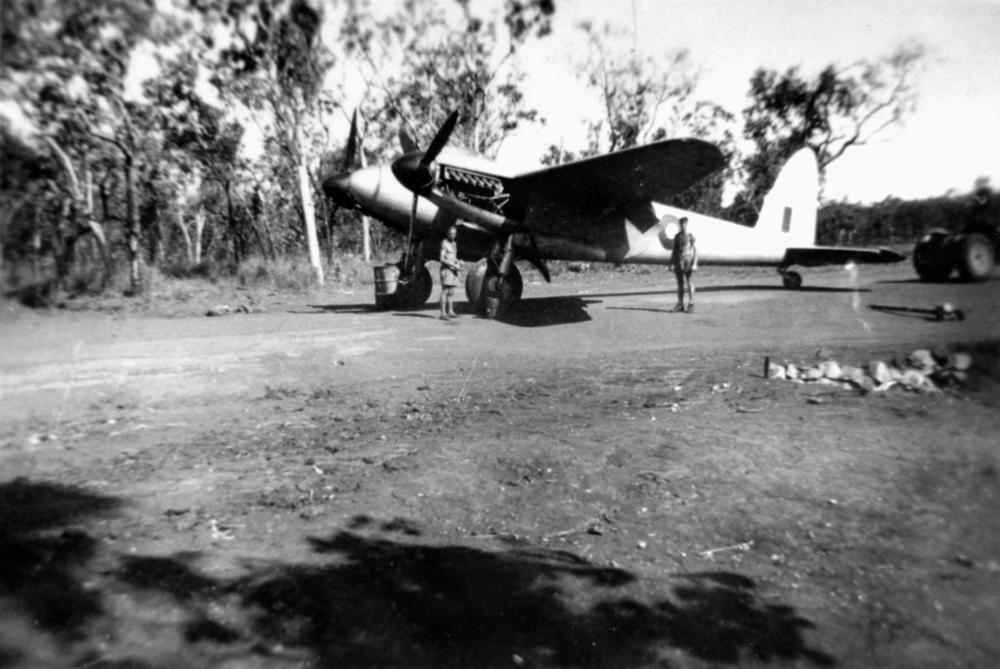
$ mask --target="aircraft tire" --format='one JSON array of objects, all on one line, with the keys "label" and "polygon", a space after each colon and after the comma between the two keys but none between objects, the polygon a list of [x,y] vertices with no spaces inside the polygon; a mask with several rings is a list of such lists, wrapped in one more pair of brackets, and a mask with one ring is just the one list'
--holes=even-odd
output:
[{"label": "aircraft tire", "polygon": [[914,246],[913,257],[914,267],[921,281],[938,283],[946,281],[952,272],[954,261],[951,248],[946,236],[941,234],[932,234]]},{"label": "aircraft tire", "polygon": [[520,299],[523,292],[523,280],[519,271],[516,266],[512,266],[505,281],[501,282],[495,270],[487,258],[477,262],[467,273],[465,285],[466,296],[474,312],[492,320],[499,316],[505,306]]},{"label": "aircraft tire", "polygon": [[466,276],[465,283],[465,287],[466,297],[474,313],[483,314],[486,312],[486,294],[487,276],[489,272],[489,263],[488,259],[484,258],[478,261],[471,267]]},{"label": "aircraft tire", "polygon": [[422,266],[417,270],[415,278],[409,283],[400,287],[397,295],[398,305],[403,308],[416,308],[425,304],[429,298],[433,290],[433,280],[429,271],[426,266]]},{"label": "aircraft tire", "polygon": [[788,271],[782,274],[782,278],[783,286],[787,289],[796,290],[801,288],[803,280],[801,275],[797,272],[793,271]]},{"label": "aircraft tire", "polygon": [[980,281],[988,279],[993,274],[995,267],[995,258],[993,246],[985,236],[979,233],[971,233],[964,236],[958,245],[958,270],[960,278],[964,281]]}]

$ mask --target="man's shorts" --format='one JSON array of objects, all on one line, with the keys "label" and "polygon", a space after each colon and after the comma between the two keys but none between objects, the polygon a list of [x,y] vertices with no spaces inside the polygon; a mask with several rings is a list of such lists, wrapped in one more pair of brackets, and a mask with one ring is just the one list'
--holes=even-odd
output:
[{"label": "man's shorts", "polygon": [[674,265],[674,271],[678,274],[690,275],[692,273],[694,262],[694,258],[680,258]]}]

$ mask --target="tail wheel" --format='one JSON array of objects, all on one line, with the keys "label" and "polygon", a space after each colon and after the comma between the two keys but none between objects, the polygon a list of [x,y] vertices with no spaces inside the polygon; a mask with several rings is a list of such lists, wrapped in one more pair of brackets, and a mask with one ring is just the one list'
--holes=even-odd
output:
[{"label": "tail wheel", "polygon": [[782,278],[783,286],[787,289],[796,290],[802,287],[803,280],[800,274],[794,271],[787,271],[782,274]]},{"label": "tail wheel", "polygon": [[947,280],[953,269],[954,261],[951,248],[944,235],[933,234],[920,242],[914,247],[913,256],[914,267],[920,279],[925,282],[942,282]]},{"label": "tail wheel", "polygon": [[987,279],[993,274],[995,267],[995,258],[993,245],[985,236],[979,233],[972,233],[964,236],[958,246],[958,270],[962,281],[979,281]]}]

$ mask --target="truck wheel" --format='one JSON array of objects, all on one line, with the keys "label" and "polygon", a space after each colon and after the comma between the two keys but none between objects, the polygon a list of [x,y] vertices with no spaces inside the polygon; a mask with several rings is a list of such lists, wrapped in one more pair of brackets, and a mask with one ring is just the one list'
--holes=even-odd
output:
[{"label": "truck wheel", "polygon": [[913,256],[913,264],[920,279],[925,282],[943,282],[947,280],[953,269],[953,258],[950,247],[944,235],[934,234],[921,241],[914,247]]},{"label": "truck wheel", "polygon": [[959,245],[959,255],[958,268],[960,277],[964,281],[979,281],[987,279],[994,273],[995,264],[994,248],[988,239],[980,233],[971,233],[964,236]]}]

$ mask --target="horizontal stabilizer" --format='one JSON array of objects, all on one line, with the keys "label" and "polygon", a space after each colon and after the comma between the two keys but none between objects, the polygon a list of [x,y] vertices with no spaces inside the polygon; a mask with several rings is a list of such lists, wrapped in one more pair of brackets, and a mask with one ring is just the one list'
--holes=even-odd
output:
[{"label": "horizontal stabilizer", "polygon": [[846,264],[850,262],[861,264],[889,264],[903,261],[906,256],[886,248],[871,249],[844,247],[830,247],[817,246],[809,247],[787,248],[782,266],[796,265],[806,267],[813,267],[827,265]]}]

